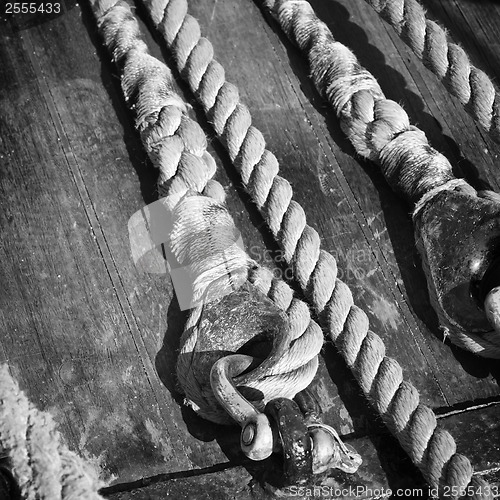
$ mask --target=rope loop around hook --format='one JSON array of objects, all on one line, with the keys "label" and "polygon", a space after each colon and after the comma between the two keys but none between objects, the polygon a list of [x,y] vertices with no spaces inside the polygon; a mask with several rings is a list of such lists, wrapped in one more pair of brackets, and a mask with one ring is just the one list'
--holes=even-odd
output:
[{"label": "rope loop around hook", "polygon": [[[248,370],[228,382],[222,390],[249,401],[244,406],[250,414],[259,414],[269,400],[279,397],[290,398],[310,384],[317,370],[319,352],[323,344],[323,331],[311,318],[309,308],[302,302],[294,298],[292,290],[268,271],[256,265],[245,252],[238,232],[224,204],[224,189],[213,179],[216,163],[206,149],[207,141],[199,125],[189,117],[189,108],[176,93],[174,80],[168,68],[150,55],[141,39],[138,25],[127,4],[120,0],[94,0],[92,4],[101,35],[121,73],[122,89],[128,106],[135,111],[136,126],[151,161],[160,170],[159,183],[161,221],[164,249],[177,298],[182,308],[191,310],[181,342],[177,365],[177,378],[188,403],[200,416],[219,423],[233,423],[237,420],[234,405],[225,410],[218,400],[210,383],[210,373],[215,363],[233,355],[251,355],[254,362]],[[172,28],[191,33],[198,30],[192,23],[179,26],[175,16],[162,26],[166,37]],[[194,60],[188,56],[194,47],[176,46],[176,62],[183,67]],[[241,144],[242,138],[228,138],[227,145],[236,153]],[[214,111],[231,114],[235,110],[227,108]],[[228,378],[230,370],[221,372]],[[168,9],[168,2],[161,7]]]}]

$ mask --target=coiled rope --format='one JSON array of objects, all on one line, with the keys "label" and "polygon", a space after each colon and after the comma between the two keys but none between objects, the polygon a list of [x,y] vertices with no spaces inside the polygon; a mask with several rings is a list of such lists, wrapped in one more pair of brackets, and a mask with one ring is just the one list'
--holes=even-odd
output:
[{"label": "coiled rope", "polygon": [[[220,297],[229,293],[236,301],[248,300],[248,295],[238,299],[239,290],[247,279],[261,293],[270,299],[269,304],[285,318],[279,339],[275,339],[272,352],[258,367],[238,378],[237,382],[261,396],[251,403],[261,410],[269,400],[279,396],[289,398],[307,387],[314,377],[318,364],[317,356],[323,344],[322,329],[311,319],[308,305],[293,297],[293,290],[279,279],[274,279],[270,271],[259,266],[235,243],[234,236],[237,232],[232,219],[223,203],[225,194],[221,185],[213,179],[216,169],[215,161],[208,151],[206,138],[200,126],[188,116],[186,105],[173,89],[173,76],[166,66],[148,53],[147,47],[141,38],[138,24],[126,2],[114,0],[90,0],[102,38],[122,74],[122,89],[128,106],[136,112],[135,124],[151,162],[159,171],[158,190],[165,208],[163,221],[167,227],[171,218],[170,248],[181,268],[189,269],[194,286],[193,298],[203,297],[215,282]],[[208,307],[196,306],[191,312],[182,336],[177,368],[178,380],[190,406],[203,417],[218,423],[234,423],[220,406],[210,386],[210,369],[217,358],[241,348],[248,339],[230,330],[221,337],[211,338],[210,323],[203,316]],[[254,315],[270,314],[268,304],[266,310],[255,310]],[[224,305],[214,301],[220,312]]]},{"label": "coiled rope", "polygon": [[50,414],[40,411],[31,403],[20,389],[18,383],[10,376],[7,365],[3,364],[0,368],[0,448],[6,451],[10,460],[10,468],[16,481],[23,499],[30,500],[99,500],[104,498],[96,492],[104,485],[99,479],[98,471],[67,448],[62,439]]},{"label": "coiled rope", "polygon": [[500,144],[500,95],[497,88],[486,73],[472,65],[466,52],[458,45],[450,41],[444,29],[437,23],[427,18],[423,6],[416,0],[365,0],[383,19],[391,25],[401,38],[413,51],[428,69],[438,77],[450,94],[457,98],[467,111],[490,135],[496,142]]},{"label": "coiled rope", "polygon": [[[419,402],[419,394],[415,387],[403,379],[401,366],[394,360],[385,356],[385,349],[382,339],[368,329],[368,319],[365,313],[355,305],[349,288],[337,278],[336,262],[332,255],[320,248],[320,238],[316,231],[307,225],[303,209],[292,198],[292,189],[289,183],[278,175],[278,162],[275,156],[266,149],[263,136],[251,123],[251,116],[246,106],[240,102],[237,87],[225,81],[224,69],[213,57],[213,48],[210,42],[201,36],[198,22],[187,13],[188,8],[186,0],[145,0],[144,3],[173,56],[180,74],[202,106],[218,137],[227,150],[242,180],[244,186],[257,206],[284,252],[297,280],[320,319],[321,323],[353,372],[364,393],[415,464],[421,470],[430,487],[439,487],[441,496],[448,486],[454,491],[471,493],[468,498],[493,498],[485,480],[473,476],[473,470],[468,458],[456,453],[456,443],[450,434],[437,426],[436,418],[432,410]],[[290,31],[304,25],[301,21],[305,15],[307,22],[303,32],[305,42],[307,34],[317,36],[318,30],[326,35],[328,30],[314,15],[306,1],[279,2],[283,10],[288,7],[290,20],[295,6],[300,12],[291,22]],[[353,87],[342,104],[348,103],[350,97],[363,87],[363,74],[358,78],[346,79],[346,88]],[[391,119],[378,124],[381,135],[385,131],[391,132]],[[416,188],[415,197],[426,188],[413,180],[410,184]],[[335,42],[352,63],[354,56]]]}]

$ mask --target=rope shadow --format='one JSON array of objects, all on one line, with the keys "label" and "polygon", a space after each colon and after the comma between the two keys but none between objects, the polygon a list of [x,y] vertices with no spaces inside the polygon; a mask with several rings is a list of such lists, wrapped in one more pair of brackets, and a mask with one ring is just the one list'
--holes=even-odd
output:
[{"label": "rope shadow", "polygon": [[139,135],[134,127],[133,117],[127,108],[123,96],[119,76],[113,72],[109,53],[103,45],[90,7],[85,1],[80,4],[82,22],[87,31],[90,40],[95,49],[101,65],[100,77],[116,116],[123,130],[123,142],[126,148],[129,160],[136,172],[140,185],[141,195],[145,204],[149,204],[157,200],[157,184],[158,172],[151,164],[143,147]]},{"label": "rope shadow", "polygon": [[155,359],[155,367],[162,382],[169,391],[181,410],[181,414],[189,432],[195,438],[204,442],[209,442],[215,440],[220,441],[231,449],[235,446],[235,442],[239,447],[239,433],[237,427],[229,428],[201,418],[189,407],[184,404],[184,396],[177,384],[176,367],[180,345],[180,341],[189,312],[181,310],[175,294],[174,295],[167,311],[167,328],[164,334],[162,346],[157,353]]}]

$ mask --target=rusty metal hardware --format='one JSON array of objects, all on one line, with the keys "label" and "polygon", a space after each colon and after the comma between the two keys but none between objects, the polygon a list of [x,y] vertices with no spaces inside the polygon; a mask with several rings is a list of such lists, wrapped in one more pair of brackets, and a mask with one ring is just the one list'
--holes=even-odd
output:
[{"label": "rusty metal hardware", "polygon": [[262,460],[268,457],[274,452],[281,453],[283,457],[284,481],[287,485],[303,484],[309,480],[313,472],[313,466],[311,450],[312,444],[307,426],[297,404],[288,398],[276,398],[267,403],[264,413],[259,412],[255,407],[238,392],[233,379],[237,375],[245,371],[255,360],[250,356],[234,354],[220,359],[214,364],[211,373],[211,382],[214,393],[220,403],[234,420],[241,425],[240,444],[243,453],[252,460]]},{"label": "rusty metal hardware", "polygon": [[351,445],[343,442],[335,429],[321,421],[321,407],[311,391],[307,389],[297,394],[294,399],[297,403],[304,416],[304,418],[312,444],[313,466],[313,474],[319,474],[329,469],[338,469],[348,473],[355,473],[362,463],[362,458]]},{"label": "rusty metal hardware", "polygon": [[253,460],[263,460],[272,454],[274,447],[273,433],[268,417],[259,411],[245,398],[241,395],[233,382],[233,378],[246,370],[254,361],[254,357],[238,354],[233,354],[220,359],[213,365],[210,375],[212,389],[218,401],[228,413],[242,428],[240,439],[241,449],[246,456]]},{"label": "rusty metal hardware", "polygon": [[443,191],[437,194],[419,210],[414,219],[417,245],[423,258],[431,298],[443,325],[450,328],[457,328],[465,332],[482,333],[490,331],[494,328],[500,334],[498,327],[499,294],[495,287],[500,286],[500,203],[472,194],[468,188]]},{"label": "rusty metal hardware", "polygon": [[311,479],[313,472],[313,466],[312,445],[307,426],[297,404],[292,400],[284,398],[276,398],[267,403],[265,413],[271,417],[274,429],[277,434],[275,441],[283,455],[283,461],[284,481],[286,485],[298,485],[306,483]]},{"label": "rusty metal hardware", "polygon": [[286,398],[277,398],[268,402],[263,413],[257,410],[238,390],[234,381],[237,376],[252,366],[255,361],[253,357],[239,354],[232,354],[216,361],[211,371],[211,384],[216,398],[234,420],[241,426],[240,445],[243,452],[248,458],[258,461],[267,458],[274,452],[283,455],[284,482],[288,485],[303,484],[310,480],[313,474],[319,474],[329,469],[336,468],[349,473],[355,473],[362,462],[361,458],[351,446],[344,444],[335,430],[320,421],[321,410],[308,390],[303,391],[296,396],[300,404]]}]

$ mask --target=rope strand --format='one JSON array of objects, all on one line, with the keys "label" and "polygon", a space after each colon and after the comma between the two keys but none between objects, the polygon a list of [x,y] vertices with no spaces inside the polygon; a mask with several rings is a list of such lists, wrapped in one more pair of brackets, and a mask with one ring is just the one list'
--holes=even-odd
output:
[{"label": "rope strand", "polygon": [[69,500],[73,499],[90,500],[103,500],[97,489],[105,485],[98,479],[98,471],[67,448],[62,439],[50,414],[38,410],[27,398],[17,383],[10,375],[7,365],[3,364],[0,367],[0,448],[8,452],[12,465],[12,470],[24,500]]},{"label": "rope strand", "polygon": [[[474,493],[470,498],[490,498],[485,480],[474,477],[472,466],[467,458],[456,453],[456,443],[448,432],[437,427],[436,417],[430,408],[420,403],[418,392],[411,384],[403,380],[402,369],[396,361],[385,356],[385,349],[382,339],[368,329],[368,319],[365,313],[354,305],[351,290],[337,276],[336,262],[332,255],[320,248],[320,238],[316,231],[307,225],[304,212],[300,205],[292,200],[292,188],[288,182],[277,175],[279,167],[276,157],[266,149],[263,136],[251,123],[250,113],[245,105],[240,102],[237,87],[225,81],[224,70],[213,58],[213,47],[207,39],[201,37],[198,22],[187,13],[187,0],[145,0],[144,4],[174,57],[179,72],[201,104],[218,137],[226,148],[247,190],[282,248],[298,282],[319,316],[329,335],[353,372],[365,395],[377,410],[388,427],[421,471],[431,487],[439,487],[441,495],[445,487],[462,488],[469,486]],[[417,198],[426,192],[427,186],[421,186],[417,180],[411,182],[409,193],[412,198]],[[358,91],[368,80],[358,79],[354,82]],[[306,2],[294,1],[287,6],[301,5]],[[448,178],[445,171],[443,181]],[[299,25],[301,19],[294,19]]]}]

